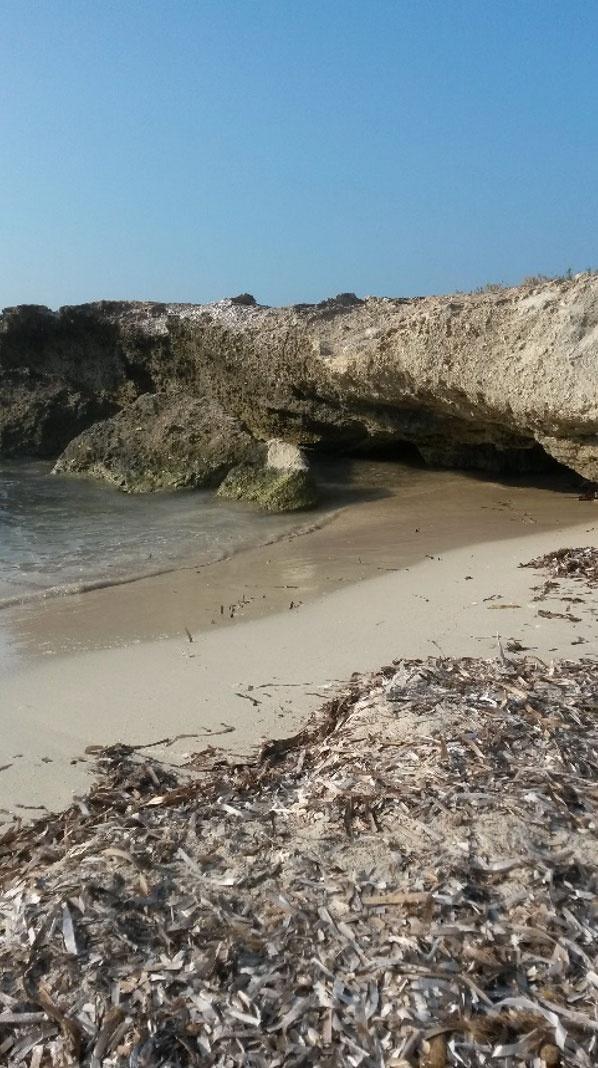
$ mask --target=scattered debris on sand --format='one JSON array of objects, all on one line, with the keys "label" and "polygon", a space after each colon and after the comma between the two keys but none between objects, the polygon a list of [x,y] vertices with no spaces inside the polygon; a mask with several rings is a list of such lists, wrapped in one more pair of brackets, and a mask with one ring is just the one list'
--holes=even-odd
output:
[{"label": "scattered debris on sand", "polygon": [[553,580],[566,579],[579,579],[591,586],[598,586],[598,549],[592,546],[573,548],[562,548],[520,565],[521,567],[547,570]]},{"label": "scattered debris on sand", "polygon": [[99,779],[89,795],[64,813],[6,830],[1,841],[0,1062],[37,1068],[75,1063],[96,1068],[339,1066],[374,1068],[573,1065],[588,1068],[598,1062],[597,673],[594,661],[543,663],[506,654],[494,660],[399,661],[371,676],[356,676],[298,736],[265,744],[257,760],[230,765],[213,747],[194,757],[188,775],[121,745],[98,754]]}]

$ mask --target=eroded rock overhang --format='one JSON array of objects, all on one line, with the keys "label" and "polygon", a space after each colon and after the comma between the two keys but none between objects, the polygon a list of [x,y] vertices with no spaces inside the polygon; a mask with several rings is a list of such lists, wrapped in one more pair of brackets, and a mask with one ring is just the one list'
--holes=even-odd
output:
[{"label": "eroded rock overhang", "polygon": [[[75,436],[120,413],[122,422],[142,395],[170,395],[174,412],[180,397],[180,419],[175,428],[180,456],[201,455],[202,441],[190,412],[203,402],[257,441],[275,437],[319,449],[361,451],[413,444],[428,463],[496,470],[524,470],[552,457],[591,481],[598,480],[598,277],[589,273],[578,277],[480,293],[407,299],[340,297],[314,305],[273,308],[257,305],[249,295],[208,305],[108,302],[65,308],[55,312],[33,306],[6,310],[0,323],[0,453],[57,457]],[[159,426],[150,426],[151,416],[139,434],[151,434],[156,463],[160,464]],[[118,435],[95,431],[95,440],[105,438],[111,450],[119,450]],[[193,447],[182,446],[187,435],[195,437]],[[128,455],[136,439],[126,436]]]}]

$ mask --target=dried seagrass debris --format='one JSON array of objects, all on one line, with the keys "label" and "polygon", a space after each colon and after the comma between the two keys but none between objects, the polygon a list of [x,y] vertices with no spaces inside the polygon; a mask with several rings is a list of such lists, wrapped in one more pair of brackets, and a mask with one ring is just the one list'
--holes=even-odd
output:
[{"label": "dried seagrass debris", "polygon": [[437,659],[398,662],[371,676],[357,677],[294,739],[265,746],[258,760],[231,766],[212,748],[196,758],[188,772],[176,771],[123,745],[98,754],[99,777],[89,796],[63,813],[5,831],[1,840],[0,1064],[34,1066],[78,1064],[95,1068],[338,1066],[373,1068],[573,1065],[588,1068],[598,1063],[597,672],[593,661],[551,663],[502,655],[498,661]]},{"label": "dried seagrass debris", "polygon": [[547,570],[553,580],[570,579],[580,579],[590,586],[598,586],[598,549],[592,546],[573,548],[562,548],[539,557],[519,566]]}]

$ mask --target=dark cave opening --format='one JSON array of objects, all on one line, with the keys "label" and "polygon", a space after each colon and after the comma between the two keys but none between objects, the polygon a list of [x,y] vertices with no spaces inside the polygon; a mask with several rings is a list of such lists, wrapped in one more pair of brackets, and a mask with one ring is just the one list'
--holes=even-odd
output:
[{"label": "dark cave opening", "polygon": [[550,487],[565,492],[578,492],[588,485],[587,480],[552,457],[538,443],[526,448],[501,448],[489,443],[439,446],[417,445],[412,442],[387,440],[383,442],[372,442],[334,450],[324,447],[315,449],[314,453],[324,459],[369,460],[381,463],[400,463],[416,469],[453,470],[463,472],[475,479],[485,481],[492,480],[507,484],[511,483]]}]

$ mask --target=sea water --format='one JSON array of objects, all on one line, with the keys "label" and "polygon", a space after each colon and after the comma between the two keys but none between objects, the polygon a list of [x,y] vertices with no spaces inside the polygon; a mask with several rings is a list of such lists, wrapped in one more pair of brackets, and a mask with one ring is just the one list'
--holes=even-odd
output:
[{"label": "sea water", "polygon": [[275,539],[307,522],[305,516],[264,514],[249,505],[221,500],[209,491],[167,491],[143,495],[127,495],[107,484],[77,477],[51,474],[51,465],[43,462],[8,461],[0,462],[0,608],[36,596],[68,594],[102,584],[109,585],[138,575],[158,573],[174,568],[185,559],[208,563],[242,549]]}]

